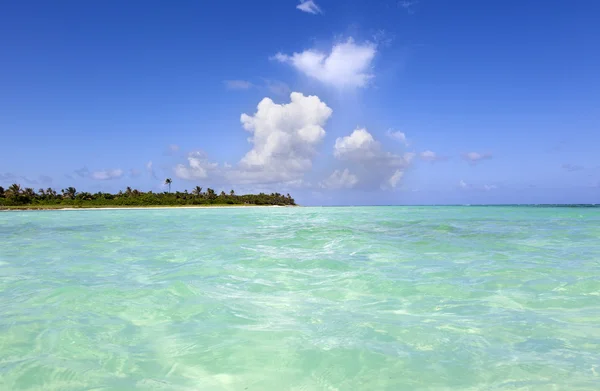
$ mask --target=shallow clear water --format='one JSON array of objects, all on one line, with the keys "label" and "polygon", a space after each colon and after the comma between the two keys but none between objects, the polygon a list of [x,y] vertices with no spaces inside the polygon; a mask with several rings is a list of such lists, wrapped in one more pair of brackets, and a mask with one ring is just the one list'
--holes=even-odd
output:
[{"label": "shallow clear water", "polygon": [[113,210],[24,212],[0,213],[0,390],[539,390],[600,390],[600,208],[466,207],[357,207],[353,208],[282,208]]}]

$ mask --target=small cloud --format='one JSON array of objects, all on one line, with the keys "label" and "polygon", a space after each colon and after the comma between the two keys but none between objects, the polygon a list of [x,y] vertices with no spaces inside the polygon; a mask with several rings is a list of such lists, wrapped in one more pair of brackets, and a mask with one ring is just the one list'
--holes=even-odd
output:
[{"label": "small cloud", "polygon": [[44,175],[39,175],[37,179],[31,178],[24,176],[17,175],[12,173],[0,173],[0,183],[5,183],[10,184],[14,183],[21,184],[37,185],[38,184],[47,184],[51,183],[53,179],[51,177]]},{"label": "small cloud", "polygon": [[374,35],[373,33],[373,42],[377,44],[378,47],[389,47],[393,41],[394,37],[395,36],[391,35],[384,30],[379,29]]},{"label": "small cloud", "polygon": [[290,88],[286,83],[279,81],[266,79],[265,81],[265,85],[266,87],[271,93],[276,95],[287,96],[291,93],[291,89]]},{"label": "small cloud", "polygon": [[358,179],[356,175],[349,173],[351,172],[347,169],[342,170],[344,171],[336,170],[325,180],[320,183],[320,187],[325,188],[331,189],[352,188],[358,183]]},{"label": "small cloud", "polygon": [[567,163],[562,165],[561,167],[565,170],[571,172],[584,170],[584,167],[579,165],[570,164]]},{"label": "small cloud", "polygon": [[393,188],[395,188],[398,184],[402,178],[404,174],[404,172],[400,170],[397,170],[388,180],[388,184]]},{"label": "small cloud", "polygon": [[88,176],[89,172],[89,171],[87,167],[85,167],[75,170],[74,171],[74,175],[81,178]]},{"label": "small cloud", "polygon": [[479,186],[468,184],[463,180],[462,179],[459,183],[459,187],[462,189],[467,190],[467,189],[474,190],[485,191],[489,191],[494,190],[498,188],[496,185],[490,184],[492,185],[486,184],[482,186]]},{"label": "small cloud", "polygon": [[492,158],[492,154],[488,153],[469,152],[463,155],[463,158],[468,161],[472,164],[475,164],[483,160],[490,159]]},{"label": "small cloud", "polygon": [[410,14],[414,14],[414,6],[419,2],[417,1],[413,1],[403,0],[398,2],[398,6],[403,9]]},{"label": "small cloud", "polygon": [[139,177],[141,175],[141,171],[136,169],[130,169],[129,174],[130,177]]},{"label": "small cloud", "polygon": [[372,63],[377,51],[376,44],[369,42],[357,45],[351,37],[344,42],[334,44],[329,53],[311,49],[289,55],[278,53],[271,58],[277,61],[288,64],[303,74],[324,84],[339,88],[365,88],[374,77],[372,73]]},{"label": "small cloud", "polygon": [[433,152],[434,151],[426,150],[428,151],[421,152],[419,155],[420,158],[425,161],[429,161],[431,162],[447,160],[447,157],[438,155],[437,153]]},{"label": "small cloud", "polygon": [[197,151],[189,154],[187,158],[189,165],[179,164],[175,167],[175,175],[179,178],[186,180],[203,179],[208,177],[208,172],[217,168],[217,163],[213,163],[209,162],[205,154],[201,151]]},{"label": "small cloud", "polygon": [[146,169],[149,175],[154,179],[158,179],[158,178],[153,167],[153,163],[152,161],[148,161],[150,162],[146,163]]},{"label": "small cloud", "polygon": [[123,170],[119,169],[109,169],[111,170],[107,170],[95,171],[91,173],[90,178],[96,180],[109,180],[121,178],[123,175]]},{"label": "small cloud", "polygon": [[169,150],[173,152],[175,152],[179,151],[180,147],[179,146],[175,144],[171,144],[170,146],[169,144]]},{"label": "small cloud", "polygon": [[405,133],[404,133],[400,131],[394,131],[393,129],[389,129],[386,133],[387,136],[394,140],[398,141],[406,146],[410,145],[409,144],[407,139]]},{"label": "small cloud", "polygon": [[253,85],[251,82],[243,80],[225,80],[224,83],[227,89],[234,90],[247,90],[253,87]]},{"label": "small cloud", "polygon": [[304,12],[314,14],[318,14],[322,13],[321,9],[320,8],[314,1],[315,0],[301,0],[301,2],[296,8]]}]

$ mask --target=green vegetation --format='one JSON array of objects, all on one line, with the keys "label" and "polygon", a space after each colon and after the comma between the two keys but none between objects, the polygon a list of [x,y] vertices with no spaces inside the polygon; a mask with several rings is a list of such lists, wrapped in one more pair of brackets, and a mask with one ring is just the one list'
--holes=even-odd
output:
[{"label": "green vegetation", "polygon": [[85,207],[89,208],[104,207],[133,207],[215,205],[295,205],[295,201],[289,194],[283,195],[278,193],[266,194],[262,193],[258,194],[236,195],[233,189],[228,194],[223,191],[219,194],[209,187],[204,193],[202,187],[196,186],[190,194],[186,191],[170,193],[171,178],[167,178],[164,183],[169,185],[169,192],[156,193],[152,192],[142,192],[127,186],[126,192],[120,191],[116,194],[98,192],[94,194],[86,192],[79,192],[73,187],[62,189],[60,193],[51,188],[41,189],[36,192],[31,188],[23,188],[18,184],[14,184],[6,189],[0,186],[0,208],[11,209],[49,209]]}]

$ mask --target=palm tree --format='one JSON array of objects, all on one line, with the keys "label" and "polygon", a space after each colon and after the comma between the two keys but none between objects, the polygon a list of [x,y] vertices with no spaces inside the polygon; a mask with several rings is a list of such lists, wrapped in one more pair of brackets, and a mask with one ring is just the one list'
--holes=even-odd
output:
[{"label": "palm tree", "polygon": [[46,194],[54,197],[56,196],[56,191],[49,187],[49,188],[46,189]]},{"label": "palm tree", "polygon": [[126,194],[129,196],[131,196],[132,192],[132,188],[128,186],[126,189]]},{"label": "palm tree", "polygon": [[35,192],[33,188],[26,188],[24,189],[24,193],[27,197],[31,198],[35,197]]},{"label": "palm tree", "polygon": [[197,196],[200,196],[202,193],[202,187],[198,186],[197,186],[193,189],[192,193]]},{"label": "palm tree", "polygon": [[18,196],[21,192],[21,187],[20,185],[15,183],[16,184],[12,184],[7,190],[10,196],[14,197]]},{"label": "palm tree", "polygon": [[209,188],[207,188],[207,192],[206,192],[209,199],[211,199],[211,200],[216,198],[216,195],[213,189]]},{"label": "palm tree", "polygon": [[44,189],[43,188],[39,188],[41,189],[38,189],[38,193],[41,197],[45,197],[46,195],[46,193]]},{"label": "palm tree", "polygon": [[5,189],[1,186],[0,187],[0,197],[4,197],[5,193]]},{"label": "palm tree", "polygon": [[235,195],[235,193],[233,189],[230,191],[230,195],[233,196]]},{"label": "palm tree", "polygon": [[170,193],[171,188],[172,180],[171,178],[166,178],[164,183],[167,185],[168,185],[169,193]]},{"label": "palm tree", "polygon": [[74,199],[75,197],[77,192],[75,188],[73,187],[69,187],[66,189],[62,189],[63,197],[64,198]]}]

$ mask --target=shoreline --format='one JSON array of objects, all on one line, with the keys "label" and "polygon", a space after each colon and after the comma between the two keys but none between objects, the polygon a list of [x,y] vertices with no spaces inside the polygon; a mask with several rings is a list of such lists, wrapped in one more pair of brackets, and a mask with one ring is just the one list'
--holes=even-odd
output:
[{"label": "shoreline", "polygon": [[300,207],[297,205],[220,205],[184,205],[180,206],[176,205],[171,206],[160,205],[158,206],[108,206],[86,207],[75,207],[71,206],[57,207],[40,207],[36,206],[26,207],[21,206],[9,207],[0,207],[0,212],[21,211],[67,211],[90,210],[140,210],[163,209],[198,209],[245,208],[277,208]]}]

